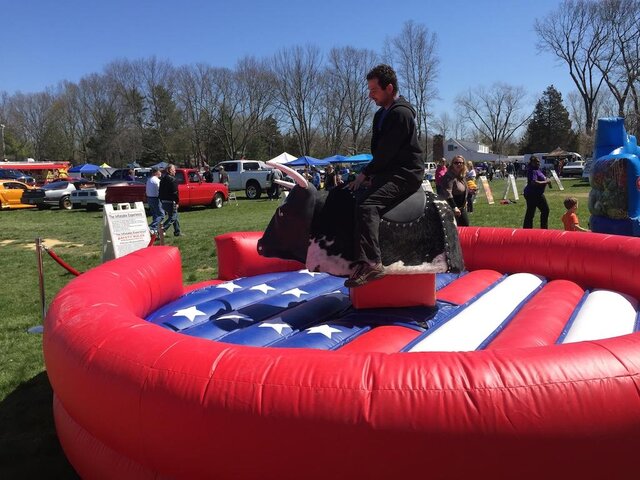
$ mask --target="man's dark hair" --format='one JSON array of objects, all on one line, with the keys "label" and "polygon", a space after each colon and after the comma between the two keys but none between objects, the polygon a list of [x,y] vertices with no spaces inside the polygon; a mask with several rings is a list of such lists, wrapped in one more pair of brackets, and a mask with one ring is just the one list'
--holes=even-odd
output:
[{"label": "man's dark hair", "polygon": [[394,93],[398,92],[398,83],[397,76],[395,72],[391,66],[385,64],[381,64],[376,66],[367,73],[366,79],[368,80],[377,79],[379,86],[384,89],[390,84],[392,84]]}]

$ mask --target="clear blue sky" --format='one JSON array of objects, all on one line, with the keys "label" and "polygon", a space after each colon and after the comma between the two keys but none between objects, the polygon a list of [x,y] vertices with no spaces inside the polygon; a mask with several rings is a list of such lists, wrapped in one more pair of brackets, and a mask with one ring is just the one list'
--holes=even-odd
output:
[{"label": "clear blue sky", "polygon": [[479,85],[489,85],[496,81],[525,87],[533,104],[547,86],[553,83],[566,100],[567,93],[575,89],[565,66],[559,64],[552,55],[536,53],[533,21],[558,8],[561,0],[448,0],[442,1],[420,0],[395,1],[331,0],[312,2],[301,0],[107,0],[0,0],[0,90],[11,93],[41,91],[63,80],[77,81],[86,74],[100,72],[106,64],[116,59],[136,59],[154,56],[171,61],[175,66],[203,62],[215,66],[233,67],[238,59],[246,55],[267,57],[284,47],[312,43],[327,53],[331,47],[348,45],[381,52],[385,38],[399,34],[404,22],[411,19],[438,34],[438,54],[441,59],[440,75],[437,84],[441,98],[433,104],[435,112],[452,111],[455,96]]}]

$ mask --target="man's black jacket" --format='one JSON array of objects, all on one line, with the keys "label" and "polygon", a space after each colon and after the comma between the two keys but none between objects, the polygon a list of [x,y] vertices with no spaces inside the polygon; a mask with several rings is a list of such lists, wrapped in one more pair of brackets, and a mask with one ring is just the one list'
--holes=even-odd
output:
[{"label": "man's black jacket", "polygon": [[388,177],[397,175],[410,181],[416,181],[417,185],[421,185],[424,175],[424,163],[422,155],[422,150],[418,142],[414,108],[404,97],[400,96],[389,109],[380,126],[380,119],[385,110],[381,108],[376,112],[373,122],[373,131],[371,143],[371,151],[374,159],[361,170],[367,175],[378,175]]},{"label": "man's black jacket", "polygon": [[165,174],[161,179],[159,189],[159,199],[162,201],[173,201],[179,203],[178,183],[175,177],[167,174]]}]

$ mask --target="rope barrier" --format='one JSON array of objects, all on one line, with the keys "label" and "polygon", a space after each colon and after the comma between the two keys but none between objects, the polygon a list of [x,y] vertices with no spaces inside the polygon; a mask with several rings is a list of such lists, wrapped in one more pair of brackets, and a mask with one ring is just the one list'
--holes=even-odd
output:
[{"label": "rope barrier", "polygon": [[[67,263],[52,250],[41,243],[41,248],[49,254],[49,256],[70,273],[76,276],[78,276],[82,273],[72,267]],[[150,240],[150,241],[147,247],[150,247],[154,245],[158,237],[158,234],[152,234]]]},{"label": "rope barrier", "polygon": [[61,266],[66,269],[69,273],[71,273],[76,276],[79,276],[81,273],[69,265],[63,260],[54,252],[44,245],[42,245],[42,248],[48,253],[50,257],[54,260]]}]

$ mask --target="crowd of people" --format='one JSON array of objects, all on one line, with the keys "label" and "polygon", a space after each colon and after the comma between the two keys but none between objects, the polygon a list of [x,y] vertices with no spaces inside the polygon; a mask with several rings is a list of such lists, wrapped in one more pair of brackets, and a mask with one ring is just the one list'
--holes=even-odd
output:
[{"label": "crowd of people", "polygon": [[[473,207],[478,189],[476,179],[478,175],[474,164],[470,161],[465,161],[464,157],[458,155],[453,158],[447,167],[445,158],[439,160],[435,173],[435,180],[437,193],[446,200],[454,211],[458,225],[463,226],[469,226],[469,213],[473,213]],[[529,229],[533,228],[533,221],[537,210],[540,212],[540,229],[548,229],[548,222],[550,211],[545,195],[546,188],[552,188],[552,180],[546,176],[540,167],[540,159],[532,155],[526,168],[525,174],[527,181],[523,194],[526,202],[526,210],[522,228]],[[589,231],[580,226],[576,212],[578,207],[578,200],[574,197],[567,197],[564,201],[566,212],[561,218],[566,231]],[[485,173],[489,176],[488,168]]]}]

